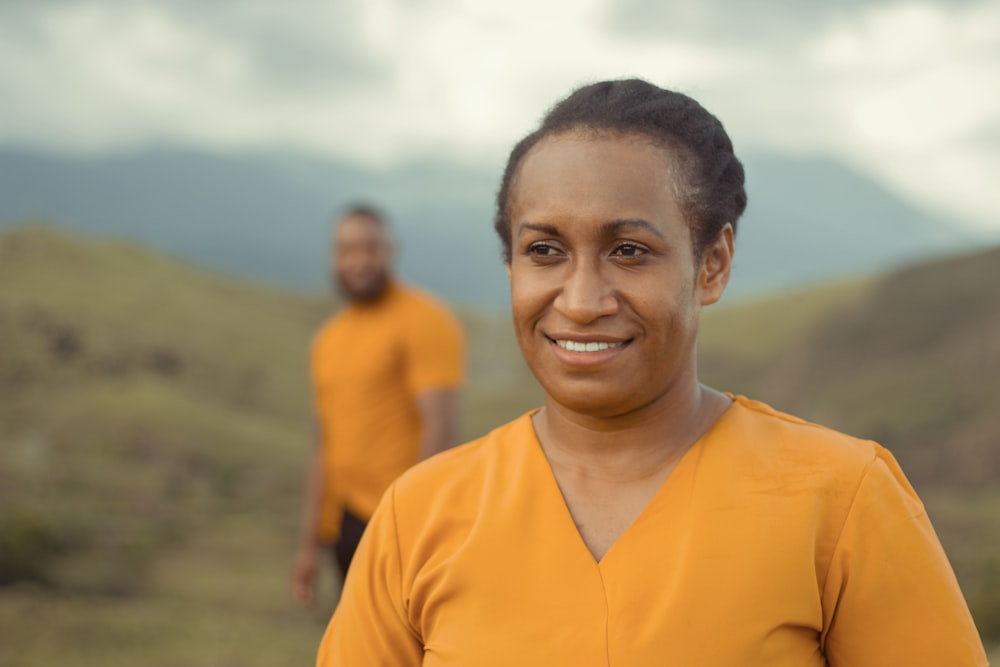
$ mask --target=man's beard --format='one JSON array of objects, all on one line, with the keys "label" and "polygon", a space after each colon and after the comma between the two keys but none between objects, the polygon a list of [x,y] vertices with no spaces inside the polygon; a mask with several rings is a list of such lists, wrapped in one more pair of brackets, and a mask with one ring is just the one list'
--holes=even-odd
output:
[{"label": "man's beard", "polygon": [[351,302],[364,303],[370,303],[376,301],[386,290],[389,281],[387,274],[383,273],[362,287],[358,288],[351,286],[341,279],[339,275],[333,278],[334,285],[339,294],[347,300]]}]

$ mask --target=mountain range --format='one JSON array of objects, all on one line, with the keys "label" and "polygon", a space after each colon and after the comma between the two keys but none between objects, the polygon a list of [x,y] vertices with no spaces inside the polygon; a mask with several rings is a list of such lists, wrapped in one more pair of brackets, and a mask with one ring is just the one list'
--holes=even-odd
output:
[{"label": "mountain range", "polygon": [[[399,271],[404,277],[437,292],[450,301],[489,310],[505,309],[508,302],[506,280],[492,228],[493,202],[502,164],[488,168],[430,161],[381,170],[293,153],[214,154],[168,150],[95,157],[46,155],[0,150],[0,227],[34,219],[48,220],[77,231],[129,238],[213,269],[310,290],[324,289],[328,282],[327,261],[330,220],[348,202],[370,201],[387,210],[400,246]],[[750,204],[739,226],[735,268],[728,298],[738,298],[860,273],[878,271],[905,262],[974,248],[980,241],[957,225],[920,210],[849,166],[825,157],[752,155],[745,160]]]}]

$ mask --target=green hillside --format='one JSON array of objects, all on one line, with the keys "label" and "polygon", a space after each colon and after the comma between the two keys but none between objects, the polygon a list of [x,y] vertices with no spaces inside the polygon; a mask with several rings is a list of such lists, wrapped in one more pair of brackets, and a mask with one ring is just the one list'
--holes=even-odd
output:
[{"label": "green hillside", "polygon": [[826,286],[708,311],[703,318],[700,368],[702,378],[710,384],[763,400],[785,411],[884,444],[894,453],[926,504],[970,602],[982,633],[1000,643],[1000,268],[1000,249],[916,265],[882,276]]},{"label": "green hillside", "polygon": [[[305,353],[313,331],[335,306],[323,296],[305,296],[224,278],[125,243],[82,239],[36,224],[0,236],[0,666],[62,663],[70,651],[77,663],[113,665],[242,665],[310,664],[336,592],[330,584],[325,606],[306,612],[291,604],[287,583],[301,500],[301,480],[312,431]],[[517,356],[511,327],[496,317],[465,316],[473,344],[470,373],[484,381],[465,395],[463,434],[468,439],[538,403],[540,394],[527,383],[528,372]]]},{"label": "green hillside", "polygon": [[1000,249],[913,266],[879,278],[829,286],[767,300],[740,304],[717,313],[707,312],[703,322],[701,374],[708,382],[759,398],[798,415],[864,437],[876,439],[893,449],[918,487],[990,488],[1000,479],[1000,255]]},{"label": "green hillside", "polygon": [[325,314],[319,301],[221,278],[126,244],[80,240],[45,227],[30,227],[0,236],[0,580],[9,584],[0,594],[0,664],[27,665],[73,662],[112,665],[224,664],[235,656],[261,656],[243,664],[306,663],[321,626],[320,618],[305,616],[284,604],[283,588],[309,426],[304,348],[310,330]]},{"label": "green hillside", "polygon": [[[312,433],[305,355],[312,331],[335,307],[329,299],[228,279],[128,244],[79,238],[45,225],[31,225],[0,235],[0,667],[65,663],[115,665],[309,665],[335,596],[332,582],[318,608],[303,611],[290,601],[287,584],[301,498],[301,477]],[[1000,257],[996,252],[927,265],[884,277],[820,288],[772,300],[736,304],[705,314],[702,373],[715,386],[753,395],[786,410],[882,440],[898,455],[925,499],[983,630],[1000,642],[1000,501],[996,420],[987,399],[996,394],[999,312],[995,288]],[[463,436],[473,437],[541,402],[540,392],[519,357],[508,318],[487,313],[462,313],[470,338],[470,380],[464,396]]]}]

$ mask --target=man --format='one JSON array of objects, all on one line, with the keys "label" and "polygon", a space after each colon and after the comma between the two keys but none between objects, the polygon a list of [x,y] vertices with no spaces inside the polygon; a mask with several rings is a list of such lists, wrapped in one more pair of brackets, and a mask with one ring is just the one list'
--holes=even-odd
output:
[{"label": "man", "polygon": [[393,247],[382,216],[372,207],[358,206],[349,209],[336,223],[331,266],[346,306],[322,326],[313,341],[311,367],[317,417],[317,445],[309,464],[301,537],[293,573],[293,595],[304,604],[314,599],[318,554],[332,546],[341,574],[345,575],[362,533],[383,492],[398,475],[417,462],[451,446],[455,438],[457,391],[464,372],[464,335],[455,317],[435,298],[395,280],[391,272]]}]

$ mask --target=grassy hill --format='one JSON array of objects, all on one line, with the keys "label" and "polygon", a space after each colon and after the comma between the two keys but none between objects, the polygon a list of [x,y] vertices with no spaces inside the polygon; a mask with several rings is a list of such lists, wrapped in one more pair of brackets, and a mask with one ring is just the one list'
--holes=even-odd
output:
[{"label": "grassy hill", "polygon": [[1000,253],[999,249],[912,266],[881,277],[838,284],[706,313],[701,343],[702,375],[707,381],[766,400],[792,413],[862,436],[880,440],[898,454],[911,478],[921,487],[988,488],[1000,479],[1000,325]]},{"label": "grassy hill", "polygon": [[279,664],[305,661],[319,634],[320,618],[303,620],[283,602],[282,589],[309,430],[304,350],[309,330],[325,315],[321,302],[221,278],[123,243],[83,241],[46,228],[24,228],[0,237],[0,577],[10,584],[0,597],[0,664],[53,664],[71,654],[83,664],[225,664],[240,655],[259,656],[242,664]]},{"label": "grassy hill", "polygon": [[[299,512],[303,466],[313,436],[305,353],[313,330],[335,307],[328,298],[296,294],[224,278],[122,242],[83,240],[46,226],[25,226],[0,237],[0,665],[53,664],[72,652],[77,663],[112,665],[242,665],[309,664],[331,608],[333,589],[320,609],[305,612],[293,606],[286,589]],[[528,371],[517,357],[512,329],[496,319],[469,313],[464,319],[475,344],[470,362],[473,376],[490,380],[465,397],[463,435],[468,439],[538,403],[540,394],[527,383]]]},{"label": "grassy hill", "polygon": [[700,348],[702,378],[710,384],[758,398],[788,412],[884,444],[894,453],[923,499],[959,577],[982,632],[996,642],[1000,641],[1000,397],[1000,248],[911,266],[886,275],[838,283],[705,312]]},{"label": "grassy hill", "polygon": [[[72,662],[108,665],[309,665],[335,596],[332,583],[317,609],[301,610],[289,601],[287,579],[301,498],[300,478],[311,435],[305,352],[313,330],[335,306],[329,299],[224,278],[126,243],[79,238],[36,224],[0,235],[0,667]],[[764,301],[739,303],[705,314],[702,373],[714,385],[768,400],[778,407],[884,441],[899,456],[927,503],[984,631],[1000,641],[1000,501],[995,413],[999,319],[995,289],[1000,258],[995,252],[924,265],[888,276],[834,285]],[[486,313],[462,313],[471,341],[470,382],[464,397],[464,438],[471,438],[539,403],[542,396],[520,359],[507,318]]]}]

